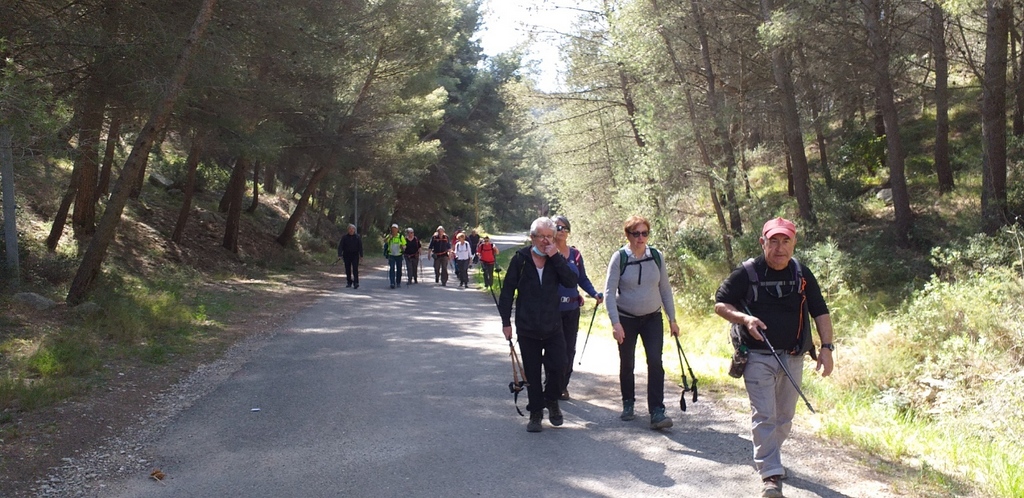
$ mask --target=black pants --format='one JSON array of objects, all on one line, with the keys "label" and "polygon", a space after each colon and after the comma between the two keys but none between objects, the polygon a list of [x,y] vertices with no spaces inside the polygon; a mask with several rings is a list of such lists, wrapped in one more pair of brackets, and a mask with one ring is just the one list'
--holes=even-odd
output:
[{"label": "black pants", "polygon": [[342,256],[344,262],[347,281],[348,284],[358,284],[359,280],[358,270],[359,258],[358,253],[352,254],[347,254],[347,253]]},{"label": "black pants", "polygon": [[[527,390],[528,398],[527,410],[531,412],[543,410],[549,401],[557,401],[561,393],[566,358],[564,336],[560,331],[556,331],[545,339],[536,339],[519,335],[518,340],[522,362],[528,384]],[[547,383],[542,383],[541,367],[543,366]]]},{"label": "black pants", "polygon": [[567,362],[563,386],[563,390],[567,387],[570,378],[573,371],[579,327],[580,315],[580,308],[561,312],[562,328],[563,334],[565,338]]},{"label": "black pants", "polygon": [[628,317],[620,314],[620,322],[625,333],[624,341],[619,346],[620,370],[620,385],[623,400],[635,400],[635,383],[634,374],[635,350],[638,337],[642,340],[647,359],[648,381],[647,403],[651,413],[657,408],[664,408],[664,370],[662,360],[662,353],[664,342],[664,329],[661,311],[640,317]]},{"label": "black pants", "polygon": [[417,274],[419,262],[419,258],[418,254],[414,255],[405,255],[405,259],[407,272],[407,283],[418,282],[418,276]]},{"label": "black pants", "polygon": [[481,265],[483,271],[484,285],[489,288],[493,285],[493,274],[495,266],[495,263],[490,263],[482,262]]}]

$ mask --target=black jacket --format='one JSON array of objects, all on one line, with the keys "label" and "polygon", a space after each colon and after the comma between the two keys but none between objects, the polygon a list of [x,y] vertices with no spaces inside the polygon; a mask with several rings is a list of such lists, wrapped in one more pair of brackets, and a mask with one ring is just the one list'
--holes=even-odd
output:
[{"label": "black jacket", "polygon": [[513,302],[515,300],[515,325],[519,335],[539,339],[547,338],[561,331],[561,320],[559,286],[576,287],[578,283],[578,277],[570,268],[565,258],[559,252],[550,258],[545,265],[542,282],[538,276],[537,268],[531,256],[532,246],[517,251],[511,259],[505,275],[498,306],[503,326],[510,326]]},{"label": "black jacket", "polygon": [[353,256],[357,254],[361,258],[363,255],[363,250],[361,238],[358,234],[346,234],[340,240],[338,248],[338,256],[341,257],[345,255]]}]

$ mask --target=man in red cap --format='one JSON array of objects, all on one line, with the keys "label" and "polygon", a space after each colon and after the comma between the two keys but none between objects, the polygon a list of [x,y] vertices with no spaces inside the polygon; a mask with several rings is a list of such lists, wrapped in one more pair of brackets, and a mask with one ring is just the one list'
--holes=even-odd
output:
[{"label": "man in red cap", "polygon": [[[733,324],[733,341],[737,349],[734,368],[729,373],[743,376],[752,410],[752,435],[754,464],[762,480],[762,498],[783,497],[781,480],[785,475],[781,459],[781,447],[790,432],[799,394],[794,386],[801,383],[805,353],[817,359],[816,369],[824,376],[829,376],[833,368],[833,331],[829,313],[818,283],[811,271],[793,259],[796,242],[796,225],[791,221],[780,217],[767,221],[763,226],[759,240],[764,255],[746,261],[732,272],[716,292],[715,312]],[[816,356],[810,328],[809,317],[813,317],[821,343],[820,353]],[[778,354],[779,360],[771,352],[772,347]],[[787,378],[786,369],[793,378]]]}]

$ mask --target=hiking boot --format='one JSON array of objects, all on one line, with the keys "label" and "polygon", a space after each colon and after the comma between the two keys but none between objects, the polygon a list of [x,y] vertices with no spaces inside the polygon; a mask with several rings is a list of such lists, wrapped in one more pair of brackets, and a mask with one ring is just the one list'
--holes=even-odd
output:
[{"label": "hiking boot", "polygon": [[353,284],[351,283],[353,282],[348,282],[346,286],[346,288],[351,288]]},{"label": "hiking boot", "polygon": [[395,289],[395,285],[393,284],[391,284],[390,287],[391,289]]},{"label": "hiking boot", "polygon": [[669,428],[673,426],[673,422],[671,418],[665,415],[665,408],[656,408],[650,418],[650,429],[655,430]]},{"label": "hiking boot", "polygon": [[620,420],[627,421],[633,420],[635,418],[634,409],[634,400],[623,400],[623,410],[620,416]]},{"label": "hiking boot", "polygon": [[553,401],[548,401],[547,406],[549,414],[549,419],[550,423],[554,426],[560,426],[563,424],[564,418],[559,406],[559,404],[557,400]]},{"label": "hiking boot", "polygon": [[775,476],[771,476],[763,479],[762,498],[783,498],[784,496],[782,492],[781,476],[777,475]]},{"label": "hiking boot", "polygon": [[353,288],[356,289],[360,288],[359,287],[359,283],[357,282],[353,284]]},{"label": "hiking boot", "polygon": [[562,400],[568,400],[571,398],[567,389],[563,389],[559,399]]},{"label": "hiking boot", "polygon": [[530,421],[528,422],[527,429],[528,432],[541,432],[542,428],[543,410],[536,411],[530,412]]}]

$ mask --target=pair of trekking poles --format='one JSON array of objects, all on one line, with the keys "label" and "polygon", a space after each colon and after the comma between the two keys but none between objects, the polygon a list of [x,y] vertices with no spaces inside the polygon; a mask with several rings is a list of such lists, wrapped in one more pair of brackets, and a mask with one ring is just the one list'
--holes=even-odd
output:
[{"label": "pair of trekking poles", "polygon": [[[677,349],[677,354],[679,358],[683,389],[680,400],[680,408],[684,413],[687,409],[686,402],[686,392],[692,392],[692,402],[697,402],[698,396],[698,382],[687,359],[677,336],[674,336]],[[509,386],[510,390],[514,395],[517,402],[518,392],[528,385],[525,381],[525,375],[517,378],[517,373],[522,371],[521,365],[518,361],[514,345],[510,339],[509,342],[513,366],[513,381]],[[586,349],[599,306],[595,304],[583,347],[580,352],[578,365],[582,365],[582,359]],[[688,383],[686,373],[683,369],[684,362],[692,380]],[[498,302],[493,290],[488,288],[497,307]],[[515,405],[521,416],[524,414]],[[499,288],[501,286],[499,275]],[[500,272],[500,267],[495,270]]]}]

